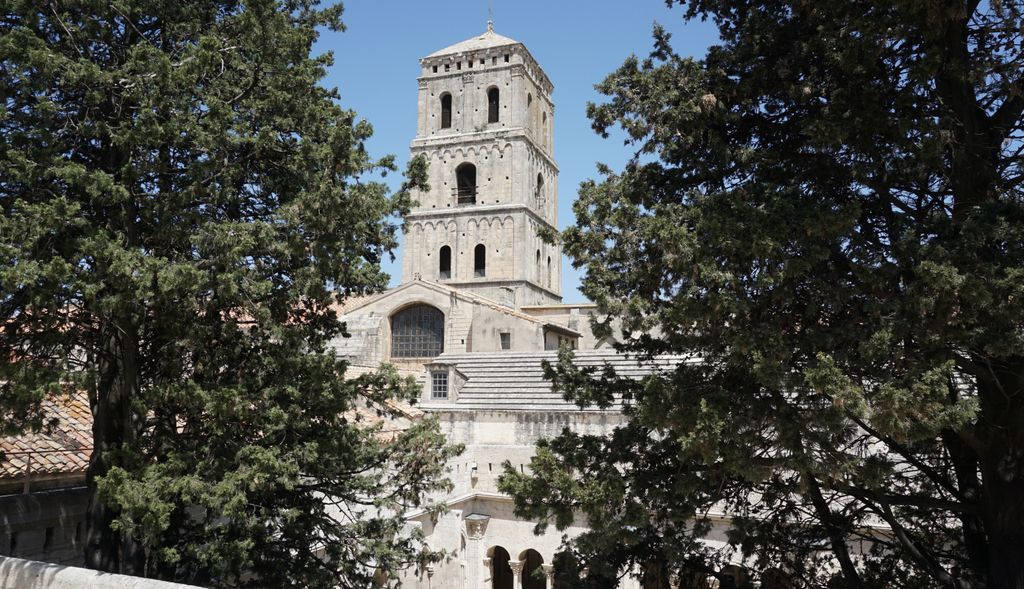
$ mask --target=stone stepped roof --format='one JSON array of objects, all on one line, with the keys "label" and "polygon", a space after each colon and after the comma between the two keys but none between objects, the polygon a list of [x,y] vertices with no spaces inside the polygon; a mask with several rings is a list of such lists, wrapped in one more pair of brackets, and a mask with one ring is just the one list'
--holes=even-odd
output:
[{"label": "stone stepped roof", "polygon": [[[466,379],[455,402],[444,403],[432,402],[422,403],[421,408],[426,411],[445,410],[485,410],[542,412],[559,411],[579,411],[578,405],[564,400],[560,394],[552,391],[550,382],[544,379],[542,361],[557,362],[557,351],[532,352],[503,352],[444,354],[435,359],[436,363],[454,366]],[[669,371],[686,359],[681,356],[661,356],[652,361],[641,363],[635,357],[618,353],[613,350],[578,350],[574,358],[578,366],[612,366],[619,375],[634,378],[641,378],[655,371]],[[616,402],[609,410],[619,411],[622,406]]]}]

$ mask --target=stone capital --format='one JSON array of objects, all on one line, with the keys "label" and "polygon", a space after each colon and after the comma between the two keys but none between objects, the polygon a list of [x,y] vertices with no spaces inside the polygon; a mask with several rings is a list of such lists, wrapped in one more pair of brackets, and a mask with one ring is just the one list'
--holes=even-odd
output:
[{"label": "stone capital", "polygon": [[466,532],[468,537],[473,540],[479,540],[483,538],[485,533],[487,522],[486,520],[466,520]]},{"label": "stone capital", "polygon": [[508,564],[512,571],[515,576],[518,577],[520,576],[523,570],[525,563],[524,561],[514,560],[509,560]]}]

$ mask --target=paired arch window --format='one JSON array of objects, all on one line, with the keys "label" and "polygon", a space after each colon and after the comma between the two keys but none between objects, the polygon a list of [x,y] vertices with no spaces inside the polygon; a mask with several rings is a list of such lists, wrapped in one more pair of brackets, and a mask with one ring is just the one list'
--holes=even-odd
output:
[{"label": "paired arch window", "polygon": [[475,276],[480,277],[486,276],[486,247],[482,244],[478,244],[474,250],[474,270]]},{"label": "paired arch window", "polygon": [[450,128],[452,123],[452,97],[450,93],[445,93],[440,96],[441,116],[441,128],[443,129]]},{"label": "paired arch window", "polygon": [[500,94],[498,88],[493,87],[488,90],[488,123],[495,123],[499,121],[499,116]]},{"label": "paired arch window", "polygon": [[451,248],[446,245],[440,248],[439,257],[439,279],[446,280],[451,278]]},{"label": "paired arch window", "polygon": [[439,356],[444,351],[444,316],[442,312],[434,307],[424,304],[418,304],[405,308],[391,317],[391,358],[427,358]]},{"label": "paired arch window", "polygon": [[454,190],[458,204],[475,204],[477,192],[476,169],[474,165],[470,163],[463,163],[456,168],[456,182],[457,186]]}]

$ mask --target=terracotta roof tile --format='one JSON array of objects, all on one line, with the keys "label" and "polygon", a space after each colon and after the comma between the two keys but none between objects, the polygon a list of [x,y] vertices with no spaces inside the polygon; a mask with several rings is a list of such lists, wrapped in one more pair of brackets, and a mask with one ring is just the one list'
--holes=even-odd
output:
[{"label": "terracotta roof tile", "polygon": [[0,451],[3,455],[0,465],[0,479],[19,479],[24,477],[28,467],[33,475],[85,475],[92,449],[92,417],[87,395],[84,391],[49,398],[43,404],[45,427],[40,432],[0,438]]}]

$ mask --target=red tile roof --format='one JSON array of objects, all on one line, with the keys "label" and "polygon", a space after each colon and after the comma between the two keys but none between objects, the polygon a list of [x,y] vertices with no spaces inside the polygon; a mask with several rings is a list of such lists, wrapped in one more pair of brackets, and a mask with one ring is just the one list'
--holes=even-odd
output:
[{"label": "red tile roof", "polygon": [[80,391],[47,399],[43,404],[45,428],[40,432],[0,438],[0,452],[3,456],[0,462],[0,480],[23,479],[28,470],[33,477],[77,476],[85,474],[92,448],[92,427],[93,421],[86,392]]}]

